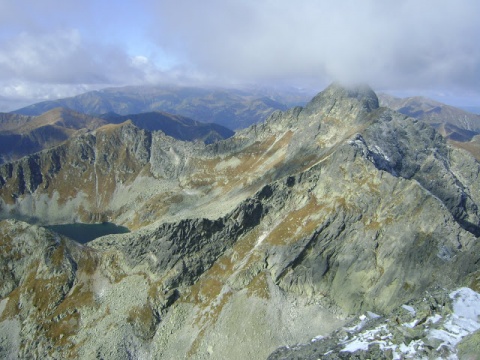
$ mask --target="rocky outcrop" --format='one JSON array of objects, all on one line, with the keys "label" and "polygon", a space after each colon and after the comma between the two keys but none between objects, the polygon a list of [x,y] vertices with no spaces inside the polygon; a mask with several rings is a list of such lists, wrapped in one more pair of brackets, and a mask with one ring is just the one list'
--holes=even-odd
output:
[{"label": "rocky outcrop", "polygon": [[347,359],[351,358],[366,359],[419,358],[435,358],[439,359],[456,358],[461,359],[475,357],[478,352],[480,323],[478,319],[478,303],[480,299],[480,294],[468,288],[461,288],[450,293],[444,290],[439,289],[427,294],[423,299],[404,304],[395,310],[387,317],[370,312],[361,315],[350,323],[326,337],[320,336],[313,338],[309,344],[299,344],[292,347],[284,347],[277,350],[269,356],[267,360],[310,359]]},{"label": "rocky outcrop", "polygon": [[67,143],[55,148],[31,155],[13,163],[2,165],[0,169],[0,195],[3,201],[1,208],[4,216],[32,219],[43,219],[47,222],[71,222],[77,218],[89,221],[102,220],[99,213],[107,209],[116,186],[134,179],[150,160],[151,134],[141,130],[128,123],[123,125],[108,125],[98,130],[95,134],[87,134],[73,139]]},{"label": "rocky outcrop", "polygon": [[97,250],[107,250],[113,248],[122,251],[129,267],[135,267],[141,265],[148,265],[148,270],[153,273],[171,273],[168,279],[164,279],[163,283],[167,290],[194,284],[198,277],[213,265],[213,263],[243,235],[259,224],[264,214],[262,203],[258,199],[254,198],[243,203],[231,213],[224,217],[216,220],[202,219],[194,219],[182,220],[177,223],[169,223],[163,224],[154,230],[139,234],[125,235],[120,239],[116,236],[105,237],[91,244]]},{"label": "rocky outcrop", "polygon": [[[16,221],[9,220],[0,222],[1,239],[0,244],[2,251],[0,255],[1,282],[0,295],[2,299],[0,312],[1,326],[0,354],[4,357],[24,358],[33,357],[45,357],[54,353],[54,348],[63,337],[68,337],[69,332],[79,327],[78,311],[71,305],[67,310],[63,307],[68,301],[67,299],[73,288],[77,286],[79,272],[90,271],[87,266],[95,262],[95,256],[83,250],[69,240],[61,237],[42,228],[35,227]],[[75,304],[80,307],[81,303]]]},{"label": "rocky outcrop", "polygon": [[[363,151],[380,170],[384,170],[406,179],[413,179],[442,201],[462,227],[476,236],[480,236],[480,219],[476,203],[473,199],[467,186],[462,183],[452,169],[450,153],[452,149],[447,147],[445,140],[428,125],[386,113],[384,117],[387,121],[378,122],[365,131],[365,140],[360,136],[353,143],[361,147]],[[478,177],[475,175],[469,182]]]}]

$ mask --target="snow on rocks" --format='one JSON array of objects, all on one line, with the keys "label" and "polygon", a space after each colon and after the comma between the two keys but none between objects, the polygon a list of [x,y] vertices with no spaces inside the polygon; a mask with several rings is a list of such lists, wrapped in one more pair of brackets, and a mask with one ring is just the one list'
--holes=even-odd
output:
[{"label": "snow on rocks", "polygon": [[[355,326],[345,330],[353,332],[361,330],[351,338],[343,342],[343,347],[340,352],[368,351],[370,346],[377,344],[382,351],[391,350],[394,359],[399,359],[420,356],[419,352],[423,351],[427,345],[431,347],[435,343],[435,351],[441,354],[449,353],[448,359],[457,359],[456,352],[456,345],[466,336],[480,329],[480,294],[469,288],[461,288],[450,293],[449,297],[452,301],[453,312],[444,318],[439,314],[435,314],[425,319],[416,318],[409,322],[401,323],[400,330],[421,328],[423,334],[418,332],[411,335],[412,339],[407,343],[403,342],[395,344],[392,333],[392,324],[386,323],[371,329],[366,326],[367,317],[364,315],[360,316],[361,322]],[[417,315],[416,309],[409,305],[402,305],[403,309],[409,312],[413,318]]]},{"label": "snow on rocks", "polygon": [[455,352],[456,345],[466,336],[480,329],[480,294],[468,288],[460,288],[450,294],[450,297],[453,301],[453,312],[446,320],[443,324],[443,329],[434,329],[429,332],[428,337],[431,339],[436,339],[442,341],[440,345],[436,348],[439,350],[443,347],[447,347],[450,351]]},{"label": "snow on rocks", "polygon": [[402,305],[402,308],[408,311],[413,315],[411,316],[415,316],[416,315],[416,311],[415,310],[412,306],[406,305]]},{"label": "snow on rocks", "polygon": [[[450,293],[439,288],[432,293],[426,293],[425,297],[399,307],[387,316],[380,316],[370,312],[358,316],[347,326],[342,328],[327,336],[315,338],[308,344],[298,346],[278,352],[278,356],[274,354],[268,359],[284,359],[289,358],[318,359],[320,354],[322,359],[334,360],[349,358],[394,359],[447,359],[452,360],[465,358],[462,350],[465,346],[463,340],[469,341],[473,338],[469,335],[480,330],[480,294],[469,288],[460,288]],[[472,346],[470,341],[467,347]]]}]

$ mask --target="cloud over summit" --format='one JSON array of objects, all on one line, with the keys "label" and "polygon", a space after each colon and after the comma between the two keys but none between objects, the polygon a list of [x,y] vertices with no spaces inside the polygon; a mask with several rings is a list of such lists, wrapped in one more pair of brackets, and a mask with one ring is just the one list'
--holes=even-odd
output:
[{"label": "cloud over summit", "polygon": [[283,1],[246,1],[242,2],[210,0],[185,6],[186,1],[166,0],[156,7],[163,18],[156,34],[159,45],[183,54],[185,59],[203,70],[229,77],[264,79],[307,77],[329,78],[344,81],[361,81],[372,82],[379,86],[398,86],[448,85],[452,82],[462,82],[469,86],[475,86],[470,75],[480,61],[480,52],[477,44],[480,33],[480,25],[476,18],[480,11],[480,3],[473,1],[379,1],[375,0],[357,1],[346,0],[334,1],[301,0],[297,2]]},{"label": "cloud over summit", "polygon": [[181,0],[99,1],[87,0],[80,5],[75,1],[46,0],[40,4],[36,2],[0,0],[0,16],[3,26],[0,32],[0,100],[28,98],[20,89],[31,88],[31,96],[52,97],[61,92],[70,95],[78,90],[116,85],[184,81],[203,81],[220,84],[242,83],[283,84],[320,88],[333,80],[345,82],[366,82],[377,89],[408,90],[463,94],[479,98],[480,68],[480,22],[476,19],[480,13],[480,2],[473,0],[414,0],[394,1],[375,0],[353,1],[300,0],[296,2],[282,0],[245,1],[225,0]]}]

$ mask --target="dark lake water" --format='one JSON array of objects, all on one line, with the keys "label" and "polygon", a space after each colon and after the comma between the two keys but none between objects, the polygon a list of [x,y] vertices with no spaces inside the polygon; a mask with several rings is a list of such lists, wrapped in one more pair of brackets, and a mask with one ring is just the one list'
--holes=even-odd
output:
[{"label": "dark lake water", "polygon": [[78,242],[83,244],[105,235],[114,234],[128,233],[129,229],[125,227],[116,225],[116,224],[105,222],[104,223],[92,224],[77,223],[69,224],[54,225],[44,226],[46,228],[68,237]]}]

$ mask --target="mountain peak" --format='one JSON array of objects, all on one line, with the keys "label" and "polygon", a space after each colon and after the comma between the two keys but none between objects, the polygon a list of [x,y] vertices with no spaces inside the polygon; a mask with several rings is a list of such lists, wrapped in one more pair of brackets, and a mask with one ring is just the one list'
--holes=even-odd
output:
[{"label": "mountain peak", "polygon": [[377,96],[373,90],[368,85],[345,86],[335,82],[314,97],[305,107],[306,114],[316,117],[341,119],[346,125],[354,123],[363,123],[367,114],[379,108],[379,102]]},{"label": "mountain peak", "polygon": [[[317,112],[320,108],[332,109],[337,106],[339,102],[344,103],[346,102],[360,110],[364,110],[369,112],[379,108],[379,101],[375,92],[367,85],[346,86],[336,82],[334,82],[316,96],[307,104],[306,108]],[[354,106],[356,102],[358,106]]]},{"label": "mountain peak", "polygon": [[334,82],[324,90],[314,97],[307,106],[316,103],[323,104],[327,101],[336,100],[334,101],[343,100],[356,100],[360,102],[364,110],[371,111],[379,108],[377,94],[366,84],[346,86],[337,82]]}]

